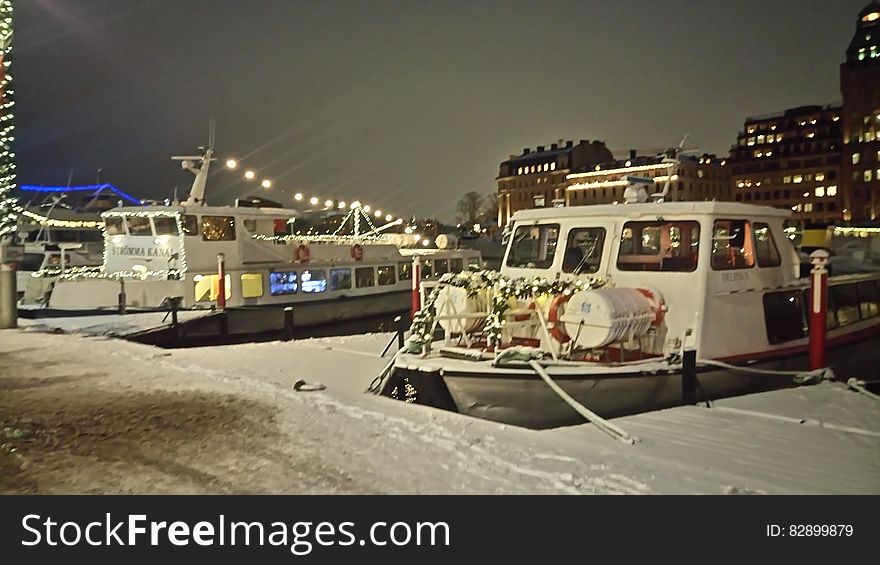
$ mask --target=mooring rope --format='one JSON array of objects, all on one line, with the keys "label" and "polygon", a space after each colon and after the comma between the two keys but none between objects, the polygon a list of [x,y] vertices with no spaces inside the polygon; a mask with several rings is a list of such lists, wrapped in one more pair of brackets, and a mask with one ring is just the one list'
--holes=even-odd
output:
[{"label": "mooring rope", "polygon": [[827,367],[821,369],[808,371],[788,371],[764,369],[760,369],[735,365],[715,360],[707,359],[698,359],[697,364],[717,367],[737,371],[749,373],[779,376],[792,376],[797,384],[803,384],[817,380],[834,380],[835,376],[831,368]]},{"label": "mooring rope", "polygon": [[638,441],[636,437],[631,436],[624,430],[593,412],[578,402],[564,391],[549,375],[541,365],[536,360],[532,360],[528,362],[532,368],[548,385],[557,395],[577,412],[603,432],[616,439],[625,443],[634,444]]}]

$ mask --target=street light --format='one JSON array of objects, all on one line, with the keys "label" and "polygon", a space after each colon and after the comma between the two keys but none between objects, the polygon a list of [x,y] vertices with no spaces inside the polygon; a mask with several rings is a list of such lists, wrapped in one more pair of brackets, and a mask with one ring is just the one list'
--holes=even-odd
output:
[{"label": "street light", "polygon": [[266,179],[264,180],[263,180],[261,184],[263,188],[267,189],[271,188],[272,184],[270,180]]},{"label": "street light", "polygon": [[297,193],[294,195],[294,199],[298,201],[304,200],[303,199],[303,194],[301,193]]},{"label": "street light", "polygon": [[238,165],[237,161],[233,159],[228,159],[225,164],[228,169],[236,169]]},{"label": "street light", "polygon": [[313,195],[310,200],[310,204],[314,206],[318,204],[319,200],[318,197],[314,197]]},{"label": "street light", "polygon": [[244,178],[248,180],[253,180],[255,177],[255,172],[251,170],[247,170],[244,174]]}]

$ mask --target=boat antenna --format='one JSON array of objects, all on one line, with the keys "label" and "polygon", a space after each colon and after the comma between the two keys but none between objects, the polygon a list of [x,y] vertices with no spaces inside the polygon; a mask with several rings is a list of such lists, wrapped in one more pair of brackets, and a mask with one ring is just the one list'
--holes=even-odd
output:
[{"label": "boat antenna", "polygon": [[[664,153],[664,157],[661,163],[666,163],[675,164],[680,163],[680,156],[682,152],[689,135],[685,133],[677,147],[668,148]],[[670,190],[672,181],[674,167],[670,167],[670,169],[664,184],[664,188],[662,192],[650,195],[654,202],[664,202]]]},{"label": "boat antenna", "polygon": [[[207,145],[198,147],[202,154],[193,156],[172,156],[172,160],[177,160],[181,161],[181,167],[193,173],[196,177],[193,182],[189,197],[184,203],[184,205],[197,206],[205,206],[205,194],[206,184],[209,168],[212,161],[216,160],[213,156],[215,133],[215,122],[212,117],[209,122],[209,133]],[[195,166],[198,161],[198,167]]]}]

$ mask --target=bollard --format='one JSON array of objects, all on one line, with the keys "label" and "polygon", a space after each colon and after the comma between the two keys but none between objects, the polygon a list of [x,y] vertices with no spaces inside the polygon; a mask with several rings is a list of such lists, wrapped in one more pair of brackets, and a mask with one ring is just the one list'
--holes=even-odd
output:
[{"label": "bollard", "polygon": [[17,282],[15,269],[10,265],[4,263],[0,265],[0,329],[12,329],[17,327]]},{"label": "bollard", "polygon": [[294,338],[294,308],[289,306],[284,308],[283,312],[283,316],[284,330],[285,340],[289,341]]},{"label": "bollard", "polygon": [[697,402],[697,388],[696,365],[696,349],[688,347],[684,349],[682,361],[682,380],[681,384],[682,390],[682,402],[686,405],[695,405]]},{"label": "bollard", "polygon": [[120,291],[118,295],[118,312],[121,316],[126,314],[126,296],[124,278],[119,278],[120,287]]},{"label": "bollard", "polygon": [[825,354],[828,290],[828,272],[826,266],[829,256],[829,251],[822,249],[817,249],[810,254],[813,266],[810,275],[809,353],[809,370],[817,370],[825,367]]},{"label": "bollard", "polygon": [[397,338],[398,340],[398,349],[402,349],[404,345],[404,339],[406,330],[407,331],[408,327],[407,323],[404,321],[402,316],[399,316],[394,319],[398,324]]},{"label": "bollard", "polygon": [[221,310],[225,309],[226,302],[225,291],[225,255],[222,253],[217,253],[218,282],[217,307]]},{"label": "bollard", "polygon": [[420,257],[416,254],[413,258],[412,267],[412,308],[411,315],[414,319],[416,313],[421,309],[420,288],[421,266]]}]

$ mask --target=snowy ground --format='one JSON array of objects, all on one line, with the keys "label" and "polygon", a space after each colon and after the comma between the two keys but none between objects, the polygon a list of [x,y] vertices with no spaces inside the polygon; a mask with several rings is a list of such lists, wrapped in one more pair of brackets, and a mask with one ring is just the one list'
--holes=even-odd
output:
[{"label": "snowy ground", "polygon": [[[164,350],[104,337],[43,333],[34,328],[0,331],[0,491],[56,493],[524,493],[717,494],[764,493],[880,493],[880,403],[833,383],[721,401],[714,408],[686,407],[614,420],[641,441],[632,447],[609,438],[590,425],[543,431],[526,430],[364,394],[364,390],[388,360],[378,356],[391,336],[384,334],[174,350]],[[326,391],[296,392],[292,384],[300,379],[326,385]]]}]

